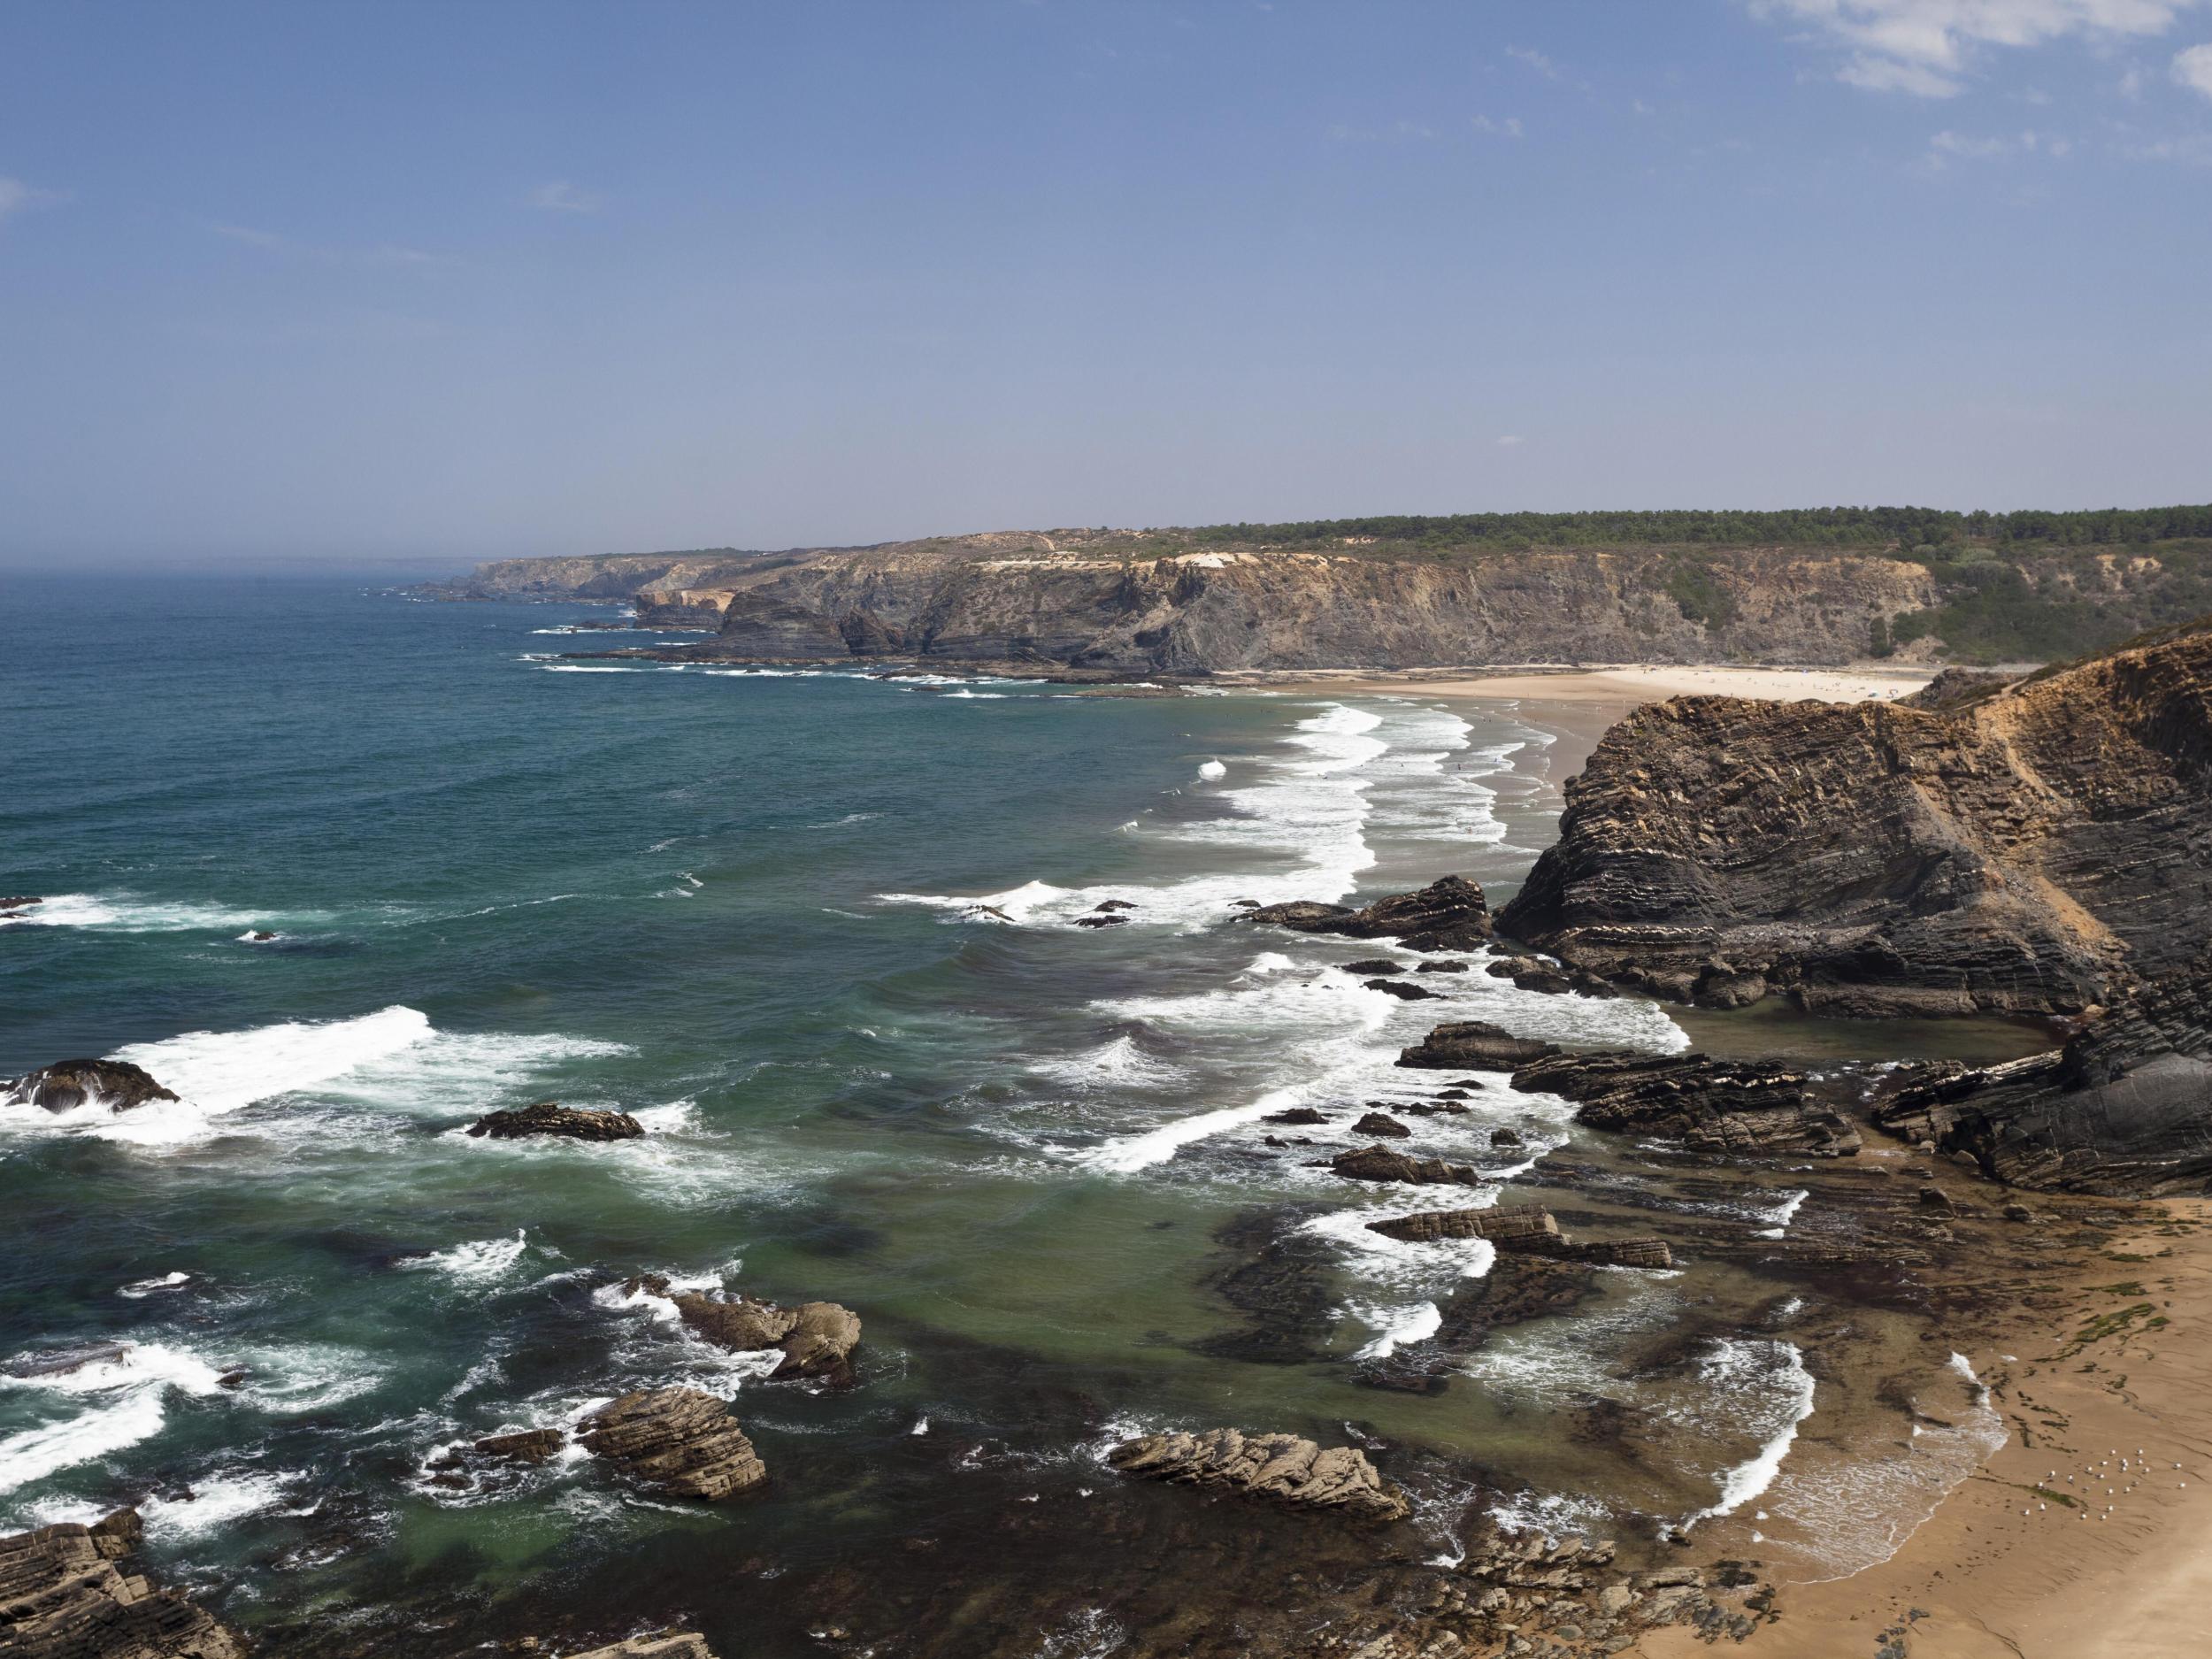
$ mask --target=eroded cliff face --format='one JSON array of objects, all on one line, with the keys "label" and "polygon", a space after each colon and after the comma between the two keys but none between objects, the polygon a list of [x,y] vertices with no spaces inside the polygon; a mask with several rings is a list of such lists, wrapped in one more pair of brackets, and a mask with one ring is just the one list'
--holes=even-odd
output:
[{"label": "eroded cliff face", "polygon": [[2177,971],[2200,949],[2212,893],[2212,626],[2010,687],[1958,710],[1684,698],[1640,709],[1609,732],[1569,791],[1560,837],[1500,918],[1500,927],[1589,972],[1671,997],[1732,1007],[1783,992],[1812,1010],[1850,1014],[2072,1013]]},{"label": "eroded cliff face", "polygon": [[1532,550],[1449,562],[1290,551],[1202,552],[1133,562],[1060,533],[970,538],[808,556],[721,593],[720,654],[772,659],[901,656],[982,662],[1046,662],[1081,668],[1188,673],[1317,668],[1400,668],[1503,663],[1643,660],[1842,663],[1865,655],[1873,624],[1932,603],[1933,586],[1920,566],[1883,557],[1754,549],[1705,556],[1691,597],[1678,597],[1684,566],[1665,550]]},{"label": "eroded cliff face", "polygon": [[701,552],[508,559],[480,564],[468,578],[436,590],[452,597],[630,601],[645,587],[710,586],[727,571],[742,567],[746,557],[733,549],[712,549]]}]

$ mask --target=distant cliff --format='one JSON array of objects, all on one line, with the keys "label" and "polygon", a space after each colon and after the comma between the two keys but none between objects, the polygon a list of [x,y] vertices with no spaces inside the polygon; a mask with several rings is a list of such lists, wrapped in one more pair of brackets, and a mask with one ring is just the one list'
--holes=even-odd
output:
[{"label": "distant cliff", "polygon": [[1696,696],[1642,707],[1609,731],[1569,791],[1559,837],[1499,918],[1501,928],[1590,972],[1675,998],[1733,1006],[1778,992],[1816,1011],[1861,1014],[2074,1012],[2177,971],[2201,950],[2212,901],[2212,624],[2200,623],[2010,687],[1932,687],[1931,707],[1788,703]]},{"label": "distant cliff", "polygon": [[[2212,608],[2212,538],[2141,539],[2195,527],[2200,509],[2154,514],[1963,516],[1889,509],[1767,514],[1525,515],[1145,531],[1008,532],[765,554],[726,550],[497,562],[437,591],[449,596],[630,600],[641,624],[718,629],[699,654],[762,659],[922,658],[971,664],[1030,664],[1135,674],[1638,660],[1829,664],[1892,656],[1907,661],[2046,659]],[[1766,542],[1717,539],[1764,532],[1792,539]]]}]

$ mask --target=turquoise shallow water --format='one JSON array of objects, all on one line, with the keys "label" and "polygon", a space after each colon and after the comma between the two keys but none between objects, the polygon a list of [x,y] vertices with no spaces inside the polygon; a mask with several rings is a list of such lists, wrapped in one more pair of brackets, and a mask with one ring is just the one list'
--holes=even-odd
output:
[{"label": "turquoise shallow water", "polygon": [[[1705,1504],[1793,1421],[1809,1384],[1783,1343],[1742,1345],[1649,1395],[1670,1409],[1666,1449],[1634,1463],[1557,1433],[1553,1412],[1611,1386],[1605,1353],[1677,1317],[1686,1287],[1622,1273],[1587,1323],[1518,1337],[1440,1397],[1356,1387],[1349,1356],[1410,1340],[1487,1246],[1420,1251],[1366,1233],[1364,1219],[1421,1202],[1356,1192],[1263,1141],[1265,1111],[1401,1090],[1388,1061],[1444,1015],[1495,1018],[1535,1035],[1676,1048],[1687,1039],[1651,1004],[1535,996],[1476,972],[1453,979],[1450,1003],[1398,1003],[1334,968],[1373,947],[1252,932],[1231,902],[1389,892],[1455,869],[1507,892],[1551,833],[1569,728],[1540,708],[1446,709],[1411,699],[1084,696],[1035,683],[938,684],[559,662],[582,607],[426,604],[337,583],[19,584],[0,613],[0,702],[13,785],[0,807],[0,889],[46,901],[0,936],[0,1077],[77,1054],[134,1057],[187,1097],[123,1118],[0,1114],[0,1363],[123,1344],[76,1371],[0,1378],[0,1520],[17,1525],[142,1502],[159,1563],[301,1653],[402,1611],[464,1639],[534,1627],[559,1586],[588,1581],[607,1626],[681,1611],[730,1630],[729,1552],[748,1552],[747,1652],[808,1651],[802,1610],[763,1611],[785,1571],[875,1562],[921,1525],[1097,1490],[1096,1449],[1118,1426],[1225,1422],[1407,1442],[1479,1462],[1549,1516],[1623,1518]],[[623,1388],[679,1380],[729,1394],[779,1479],[772,1499],[700,1516],[639,1502],[573,1460],[489,1492],[451,1492],[426,1479],[442,1446],[502,1428],[565,1423]],[[695,1341],[618,1280],[648,1269],[778,1297],[841,1300],[867,1322],[859,1387],[840,1394],[777,1384]],[[1218,1279],[1264,1235],[1325,1263],[1324,1302],[1288,1311],[1311,1340],[1286,1363],[1256,1361]],[[485,1143],[459,1132],[481,1111],[545,1097],[636,1112],[649,1137],[618,1147]],[[1417,1119],[1415,1151],[1477,1157],[1499,1122],[1548,1147],[1569,1135],[1559,1103],[1502,1095],[1466,1118]],[[1463,1477],[1423,1485],[1422,1538],[1443,1552],[1479,1500]],[[1093,932],[1070,924],[1110,896],[1134,902],[1133,925]]]}]

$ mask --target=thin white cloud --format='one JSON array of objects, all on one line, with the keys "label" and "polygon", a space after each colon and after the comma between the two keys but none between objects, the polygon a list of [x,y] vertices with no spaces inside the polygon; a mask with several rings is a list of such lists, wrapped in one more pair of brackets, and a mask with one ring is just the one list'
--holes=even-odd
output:
[{"label": "thin white cloud", "polygon": [[1560,73],[1555,65],[1544,54],[1535,50],[1516,46],[1507,46],[1505,55],[1548,79],[1556,80],[1560,78]]},{"label": "thin white cloud", "polygon": [[1477,132],[1518,140],[1525,134],[1522,121],[1517,117],[1496,119],[1478,113],[1471,119]]},{"label": "thin white cloud", "polygon": [[0,223],[19,211],[58,202],[65,198],[61,193],[37,188],[15,177],[0,175]]},{"label": "thin white cloud", "polygon": [[278,232],[227,222],[213,222],[208,227],[214,234],[267,253],[325,264],[393,265],[423,267],[443,265],[454,263],[449,257],[401,245],[387,243],[361,248],[341,248],[305,242]]},{"label": "thin white cloud", "polygon": [[1497,446],[1502,448],[1518,447],[1525,443],[1525,438],[1519,434],[1505,434],[1498,437],[1495,441]]},{"label": "thin white cloud", "polygon": [[2154,36],[2167,31],[2178,17],[2206,4],[2206,0],[1746,0],[1754,16],[1809,25],[1850,50],[1837,73],[1837,79],[1858,87],[1932,97],[1948,96],[1962,90],[1978,50],[1993,47],[2031,47],[2068,38],[2106,39]]},{"label": "thin white cloud", "polygon": [[2208,98],[2212,98],[2212,42],[2186,49],[2177,55],[2172,62],[2172,73],[2178,82]]},{"label": "thin white cloud", "polygon": [[597,212],[604,204],[604,197],[579,188],[566,180],[549,181],[536,188],[529,196],[530,204],[541,210],[557,212],[586,214]]},{"label": "thin white cloud", "polygon": [[1969,135],[1947,129],[1932,135],[1927,164],[1939,170],[1950,160],[1985,161],[2038,155],[2062,159],[2071,154],[2074,147],[2071,139],[2026,129],[2016,134]]}]

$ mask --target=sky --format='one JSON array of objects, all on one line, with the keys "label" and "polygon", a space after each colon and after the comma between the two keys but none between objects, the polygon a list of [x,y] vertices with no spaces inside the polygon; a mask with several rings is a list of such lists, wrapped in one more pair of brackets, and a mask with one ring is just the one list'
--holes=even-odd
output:
[{"label": "sky", "polygon": [[441,560],[687,547],[837,544],[993,528],[1166,525],[1397,512],[1867,503],[2070,508],[2212,500],[2212,0],[942,0],[258,5],[20,0],[0,10],[0,562],[22,571],[153,562]]}]

